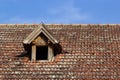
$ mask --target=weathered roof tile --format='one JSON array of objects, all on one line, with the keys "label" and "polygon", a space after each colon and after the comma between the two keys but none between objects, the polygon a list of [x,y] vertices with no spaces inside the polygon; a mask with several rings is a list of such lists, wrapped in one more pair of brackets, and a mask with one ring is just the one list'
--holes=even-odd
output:
[{"label": "weathered roof tile", "polygon": [[111,79],[118,80],[120,79],[120,33],[120,25],[118,24],[108,24],[110,25],[102,24],[74,24],[76,25],[68,24],[67,25],[61,24],[56,24],[50,25],[52,24],[46,24],[50,33],[51,33],[59,40],[63,50],[63,54],[60,54],[56,56],[54,61],[52,62],[42,62],[40,61],[32,62],[27,59],[27,57],[19,58],[21,57],[17,58],[15,56],[24,52],[23,40],[36,28],[40,25],[38,24],[34,24],[36,25],[30,24],[25,24],[21,25],[21,24],[14,25],[10,24],[6,25],[2,24],[1,26],[0,24],[0,78],[3,79],[9,79],[11,80],[20,79],[24,80],[29,79],[34,79],[38,80],[39,79],[47,79],[49,80],[54,79],[59,80],[57,79],[74,80],[91,80]]}]

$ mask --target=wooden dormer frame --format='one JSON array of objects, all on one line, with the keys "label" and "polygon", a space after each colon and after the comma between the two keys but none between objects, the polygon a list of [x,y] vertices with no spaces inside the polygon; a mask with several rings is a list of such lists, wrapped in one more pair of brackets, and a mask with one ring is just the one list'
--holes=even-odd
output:
[{"label": "wooden dormer frame", "polygon": [[[34,61],[36,60],[36,49],[38,49],[36,48],[37,46],[43,46],[43,45],[38,45],[34,43],[35,39],[39,36],[40,36],[41,33],[49,40],[46,42],[48,47],[48,59],[50,61],[54,59],[54,51],[53,51],[53,47],[51,46],[55,44],[58,44],[59,43],[50,33],[47,29],[45,25],[40,25],[30,35],[28,35],[28,37],[26,39],[25,38],[23,42],[25,44],[29,45],[32,44],[32,46],[31,46],[31,60]],[[51,45],[51,44],[53,44]],[[42,54],[41,55],[42,55]]]}]

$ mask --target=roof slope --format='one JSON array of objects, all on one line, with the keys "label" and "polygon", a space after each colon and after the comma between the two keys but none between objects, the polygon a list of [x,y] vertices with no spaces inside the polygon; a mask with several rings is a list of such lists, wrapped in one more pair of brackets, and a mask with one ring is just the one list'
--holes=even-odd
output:
[{"label": "roof slope", "polygon": [[51,62],[39,62],[41,61],[33,62],[27,61],[25,57],[21,58],[19,58],[13,57],[24,52],[23,41],[30,33],[36,29],[39,25],[0,25],[0,78],[5,79],[33,79],[49,79],[47,80],[56,79],[63,79],[67,80],[72,79],[77,79],[82,80],[84,79],[89,80],[93,80],[110,79],[119,80],[120,78],[120,29],[120,25],[80,25],[82,24],[74,25],[61,25],[53,24],[55,25],[49,24],[51,25],[47,25],[47,29],[52,33],[55,38],[60,41],[60,45],[62,46],[63,54],[60,54],[55,57],[55,61]]}]

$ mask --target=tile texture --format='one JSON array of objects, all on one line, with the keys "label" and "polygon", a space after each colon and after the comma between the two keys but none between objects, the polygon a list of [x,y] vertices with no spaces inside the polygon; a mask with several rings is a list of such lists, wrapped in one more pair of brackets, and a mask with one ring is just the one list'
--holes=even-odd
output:
[{"label": "tile texture", "polygon": [[52,62],[42,62],[40,61],[32,62],[26,57],[14,57],[24,52],[23,41],[34,29],[38,27],[38,24],[32,25],[34,24],[28,24],[24,25],[18,24],[19,25],[14,25],[8,24],[10,25],[1,24],[0,27],[0,78],[4,80],[38,80],[42,79],[47,80],[95,80],[119,80],[120,78],[120,25],[106,25],[84,24],[86,25],[80,24],[67,24],[69,25],[61,24],[46,24],[48,29],[53,36],[58,40],[59,40],[60,44],[62,47],[62,53],[55,56],[55,60]]}]

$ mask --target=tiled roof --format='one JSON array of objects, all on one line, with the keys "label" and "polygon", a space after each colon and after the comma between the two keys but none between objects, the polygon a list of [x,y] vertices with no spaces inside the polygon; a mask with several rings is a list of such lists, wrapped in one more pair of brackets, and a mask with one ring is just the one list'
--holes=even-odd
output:
[{"label": "tiled roof", "polygon": [[62,24],[47,24],[47,27],[51,34],[52,33],[55,38],[60,41],[60,45],[62,46],[62,53],[56,56],[54,61],[52,62],[42,62],[40,61],[32,62],[27,59],[27,57],[14,57],[24,52],[23,41],[33,30],[39,26],[38,24],[32,25],[34,24],[20,25],[22,24],[14,25],[9,24],[7,25],[1,24],[0,27],[0,78],[4,80],[16,80],[20,79],[25,80],[32,80],[37,79],[35,80],[45,79],[49,80],[53,79],[53,80],[57,79],[72,80],[112,80],[119,80],[120,78],[120,29],[120,25],[112,24],[111,25],[105,24],[101,25],[93,24],[66,24],[68,25]]}]

